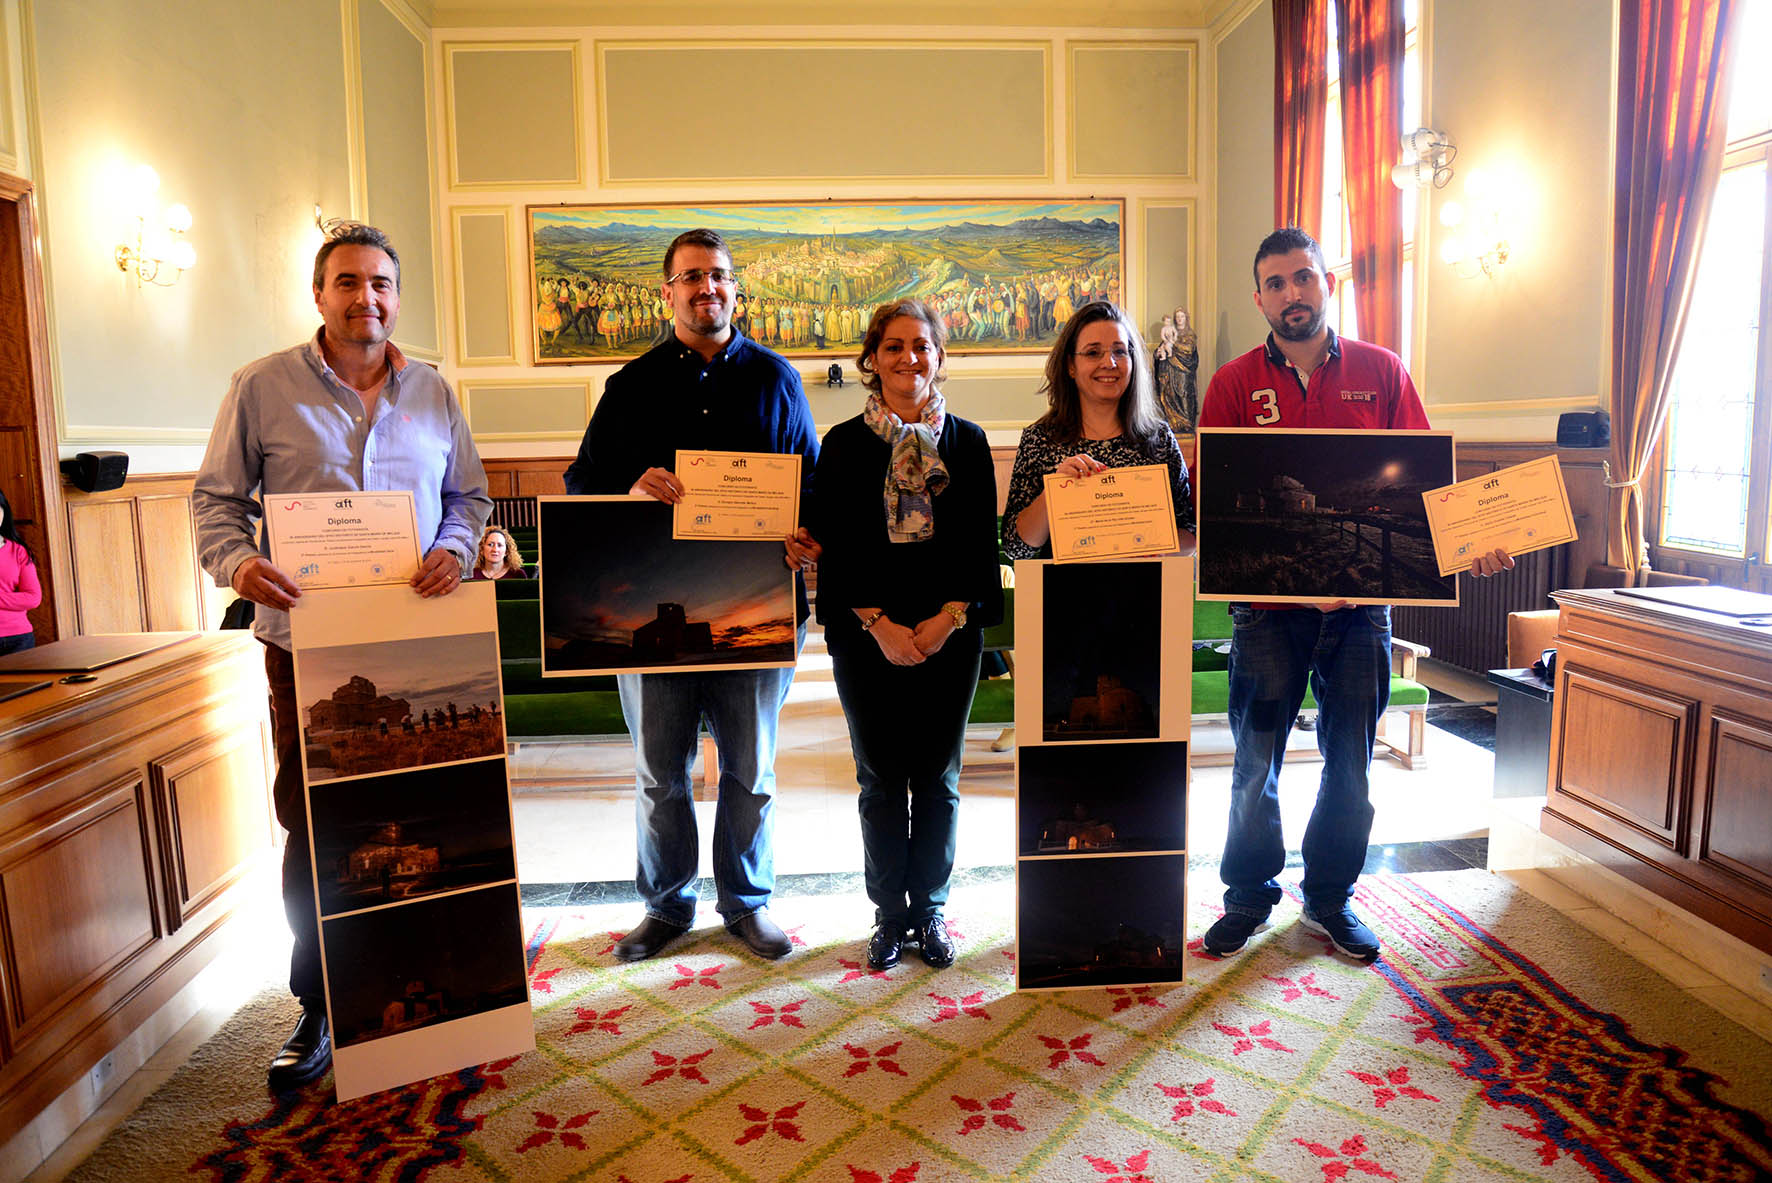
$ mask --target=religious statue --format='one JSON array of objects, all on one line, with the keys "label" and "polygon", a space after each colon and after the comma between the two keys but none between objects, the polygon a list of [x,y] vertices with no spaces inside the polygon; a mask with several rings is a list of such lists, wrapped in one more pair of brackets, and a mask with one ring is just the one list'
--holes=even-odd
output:
[{"label": "religious statue", "polygon": [[1157,346],[1153,354],[1157,398],[1165,417],[1177,437],[1190,437],[1194,434],[1199,410],[1197,387],[1198,347],[1188,311],[1184,308],[1178,308],[1158,324]]}]

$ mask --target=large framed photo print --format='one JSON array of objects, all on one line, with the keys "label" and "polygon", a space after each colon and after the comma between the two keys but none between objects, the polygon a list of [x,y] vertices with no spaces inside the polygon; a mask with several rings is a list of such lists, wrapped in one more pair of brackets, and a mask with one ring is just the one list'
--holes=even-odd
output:
[{"label": "large framed photo print", "polygon": [[1022,561],[1016,564],[1016,729],[1016,989],[1040,991],[1181,982],[1184,974],[1194,559],[1170,556],[1080,562]]},{"label": "large framed photo print", "polygon": [[529,1050],[534,1046],[519,907],[494,601],[490,584],[470,582],[447,595],[425,598],[404,584],[313,589],[290,612],[294,679],[301,726],[309,844],[325,991],[334,1035],[334,1083],[341,1101]]},{"label": "large framed photo print", "polygon": [[1016,984],[1017,990],[1054,990],[1182,982],[1186,936],[1186,852],[1127,857],[1089,855],[1018,860],[1016,869],[1017,911]]},{"label": "large framed photo print", "polygon": [[1168,557],[1068,563],[1024,560],[1016,564],[1016,727],[1022,742],[1063,743],[1186,739],[1191,715],[1192,558]]},{"label": "large framed photo print", "polygon": [[792,667],[797,656],[794,576],[785,564],[781,540],[674,539],[672,507],[649,497],[633,496],[540,497],[538,543],[547,555],[540,595],[543,677]]},{"label": "large framed photo print", "polygon": [[1451,432],[1226,428],[1202,428],[1197,436],[1198,597],[1203,600],[1308,603],[1341,600],[1352,604],[1457,605],[1456,577],[1440,576],[1422,494],[1455,481],[1454,445]]}]

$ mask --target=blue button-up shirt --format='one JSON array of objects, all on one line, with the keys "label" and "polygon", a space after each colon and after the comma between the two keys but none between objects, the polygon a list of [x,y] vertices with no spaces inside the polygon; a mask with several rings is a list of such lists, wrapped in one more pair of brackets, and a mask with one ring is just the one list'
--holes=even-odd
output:
[{"label": "blue button-up shirt", "polygon": [[[409,362],[390,342],[388,378],[369,415],[358,392],[338,377],[324,359],[318,334],[307,342],[250,363],[235,374],[219,412],[192,495],[200,562],[220,586],[231,586],[236,569],[255,554],[269,556],[268,538],[262,528],[262,496],[334,491],[412,491],[421,553],[442,546],[469,566],[492,508],[483,467],[455,395],[433,367]],[[265,642],[289,648],[288,613],[258,605],[253,633]]]},{"label": "blue button-up shirt", "polygon": [[[723,348],[708,361],[673,336],[624,366],[607,380],[575,459],[563,475],[568,494],[626,495],[648,467],[675,470],[677,449],[801,455],[801,511],[809,504],[812,477],[820,446],[799,373],[779,354],[756,344],[735,329]],[[808,614],[803,579],[795,575],[797,619],[804,621]]]}]

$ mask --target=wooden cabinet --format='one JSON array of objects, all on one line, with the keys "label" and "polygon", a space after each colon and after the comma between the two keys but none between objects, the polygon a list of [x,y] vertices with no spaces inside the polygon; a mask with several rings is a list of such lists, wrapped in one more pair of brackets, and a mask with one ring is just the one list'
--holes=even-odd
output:
[{"label": "wooden cabinet", "polygon": [[[213,957],[217,932],[236,907],[243,878],[275,850],[269,790],[271,754],[261,646],[244,632],[193,634],[163,649],[97,671],[97,681],[81,685],[54,684],[0,704],[0,1142],[10,1137],[177,992]],[[0,674],[0,690],[58,677],[52,674]]]},{"label": "wooden cabinet", "polygon": [[1549,790],[1542,831],[1767,952],[1772,952],[1772,629],[1742,624],[1729,617],[1649,601],[1612,590],[1558,592],[1557,673]]}]

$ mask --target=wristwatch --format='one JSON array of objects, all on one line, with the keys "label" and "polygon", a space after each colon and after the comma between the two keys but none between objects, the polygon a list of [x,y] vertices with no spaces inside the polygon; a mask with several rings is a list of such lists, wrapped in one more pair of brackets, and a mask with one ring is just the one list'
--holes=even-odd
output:
[{"label": "wristwatch", "polygon": [[877,610],[861,621],[861,626],[864,632],[871,632],[871,630],[885,615],[884,610]]},{"label": "wristwatch", "polygon": [[957,630],[965,627],[967,622],[967,615],[964,607],[949,603],[942,606],[942,610],[950,615],[954,622],[954,626]]}]

